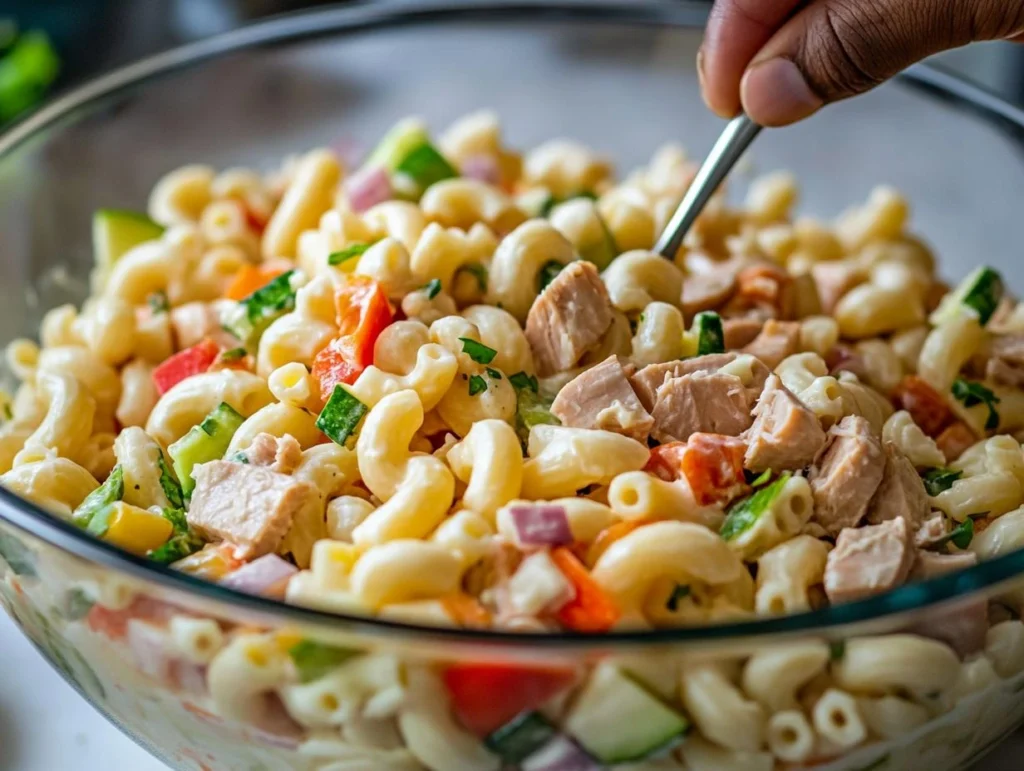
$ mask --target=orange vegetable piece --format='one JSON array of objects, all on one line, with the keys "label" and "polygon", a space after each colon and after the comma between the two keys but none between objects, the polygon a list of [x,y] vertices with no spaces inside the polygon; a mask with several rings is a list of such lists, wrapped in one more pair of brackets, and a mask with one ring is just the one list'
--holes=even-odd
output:
[{"label": "orange vegetable piece", "polygon": [[923,379],[915,375],[908,375],[901,381],[893,395],[894,400],[906,410],[921,429],[928,435],[935,439],[953,419],[953,414],[944,397]]},{"label": "orange vegetable piece", "polygon": [[611,525],[600,532],[592,543],[586,555],[586,564],[592,567],[610,546],[633,531],[656,520],[648,518],[642,518],[634,520],[624,520]]},{"label": "orange vegetable piece", "polygon": [[238,301],[244,299],[263,287],[275,278],[285,272],[277,267],[245,265],[239,270],[225,292],[225,298]]},{"label": "orange vegetable piece", "polygon": [[575,597],[558,610],[556,616],[560,623],[569,628],[581,632],[606,632],[620,619],[620,611],[590,575],[586,568],[568,548],[560,547],[552,551],[551,556],[556,565],[575,589]]},{"label": "orange vegetable piece", "polygon": [[461,626],[466,627],[485,628],[490,626],[491,620],[491,615],[477,599],[463,592],[457,592],[440,597],[442,605],[451,617]]},{"label": "orange vegetable piece", "polygon": [[686,478],[697,502],[701,505],[726,502],[746,485],[743,469],[745,446],[741,439],[717,434],[698,433],[690,436],[681,460],[681,472]]}]

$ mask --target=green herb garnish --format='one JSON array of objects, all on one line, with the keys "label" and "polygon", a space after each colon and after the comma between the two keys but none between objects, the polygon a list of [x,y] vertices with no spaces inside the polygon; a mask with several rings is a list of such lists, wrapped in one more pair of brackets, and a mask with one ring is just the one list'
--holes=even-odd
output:
[{"label": "green herb garnish", "polygon": [[487,384],[483,377],[478,375],[472,375],[469,379],[469,395],[474,396],[487,390]]},{"label": "green herb garnish", "polygon": [[158,291],[148,295],[147,302],[152,312],[155,314],[165,313],[169,311],[170,305],[168,297],[166,293],[162,291]]},{"label": "green herb garnish", "polygon": [[501,379],[501,372],[488,366],[485,370],[488,376],[494,379]]},{"label": "green herb garnish", "polygon": [[280,275],[241,301],[229,311],[222,321],[225,329],[247,345],[253,345],[272,322],[295,307],[296,288],[293,284],[296,278],[296,271],[292,270]]},{"label": "green herb garnish", "polygon": [[458,339],[463,343],[463,351],[475,362],[486,365],[491,363],[497,354],[497,351],[473,339],[463,337]]},{"label": "green herb garnish", "polygon": [[539,391],[539,384],[536,376],[527,375],[523,370],[508,377],[509,381],[517,390],[528,389],[536,393]]},{"label": "green herb garnish", "polygon": [[232,362],[240,360],[244,358],[248,355],[247,349],[243,347],[237,347],[225,351],[218,355],[221,362]]},{"label": "green herb garnish", "polygon": [[330,398],[317,419],[316,424],[317,428],[337,444],[343,446],[368,411],[368,407],[341,386],[337,384]]},{"label": "green herb garnish", "polygon": [[747,482],[751,487],[756,488],[760,487],[769,482],[772,475],[771,469],[767,469],[758,475],[745,469],[744,470],[744,474]]},{"label": "green herb garnish", "polygon": [[842,659],[845,654],[846,647],[846,643],[844,640],[829,642],[830,660],[835,661]]},{"label": "green herb garnish", "polygon": [[556,260],[550,260],[543,265],[538,273],[538,291],[543,291],[558,275],[566,265]]},{"label": "green herb garnish", "polygon": [[672,612],[676,612],[678,609],[679,602],[689,596],[691,592],[691,589],[689,585],[676,585],[666,603],[666,609]]},{"label": "green herb garnish", "polygon": [[985,425],[985,430],[990,431],[996,429],[999,423],[999,415],[994,406],[1001,400],[989,389],[977,382],[967,380],[963,378],[957,378],[952,385],[952,395],[967,408],[981,404],[985,404],[988,410],[988,415]]},{"label": "green herb garnish", "polygon": [[352,259],[357,258],[364,254],[373,244],[371,243],[354,243],[338,251],[331,253],[328,257],[327,261],[329,266],[337,266]]},{"label": "green herb garnish", "polygon": [[486,267],[479,263],[470,263],[460,267],[459,272],[464,271],[471,273],[477,279],[478,287],[481,292],[486,292],[488,283],[488,272]]},{"label": "green herb garnish", "polygon": [[432,300],[439,294],[442,288],[441,282],[439,279],[435,278],[430,280],[423,288],[426,293],[428,299]]},{"label": "green herb garnish", "polygon": [[961,478],[964,472],[946,468],[933,468],[926,471],[923,476],[923,482],[929,496],[934,497],[951,488],[954,483]]}]

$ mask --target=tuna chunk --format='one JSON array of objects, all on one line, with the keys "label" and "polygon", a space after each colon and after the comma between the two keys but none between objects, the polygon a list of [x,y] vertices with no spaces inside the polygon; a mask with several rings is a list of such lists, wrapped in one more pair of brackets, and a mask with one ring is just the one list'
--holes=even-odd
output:
[{"label": "tuna chunk", "polygon": [[823,313],[831,314],[839,301],[846,293],[864,281],[865,277],[862,269],[858,266],[853,266],[847,261],[823,262],[816,262],[811,269],[811,273],[817,288]]},{"label": "tuna chunk", "polygon": [[916,532],[930,515],[930,502],[922,480],[910,460],[905,456],[891,442],[885,442],[883,449],[885,460],[883,477],[868,508],[867,520],[871,525],[901,517],[905,518],[912,530]]},{"label": "tuna chunk", "polygon": [[800,324],[796,322],[781,322],[773,319],[765,322],[763,328],[757,337],[742,350],[760,359],[770,369],[777,367],[782,360],[798,351],[800,335]]},{"label": "tuna chunk", "polygon": [[1015,387],[1024,386],[1024,335],[1018,334],[1010,334],[993,338],[989,347],[989,358],[984,372],[988,378],[998,383]]},{"label": "tuna chunk", "polygon": [[737,436],[751,425],[751,398],[742,381],[737,376],[720,373],[695,373],[668,380],[658,389],[656,403],[651,414],[654,422],[652,436],[660,442],[685,441],[694,433],[722,434],[728,436]]},{"label": "tuna chunk", "polygon": [[914,543],[917,548],[922,549],[936,545],[945,538],[948,533],[948,529],[946,519],[944,515],[940,513],[936,513],[925,520],[914,535]]},{"label": "tuna chunk", "polygon": [[[656,401],[658,389],[671,379],[698,373],[713,373],[736,360],[741,355],[736,352],[718,354],[711,354],[678,361],[657,363],[646,366],[631,376],[630,380],[642,404],[648,411],[652,410]],[[757,361],[753,367],[754,378],[748,390],[753,391],[756,398],[771,372]]]},{"label": "tuna chunk", "polygon": [[613,355],[601,363],[583,372],[563,387],[552,404],[551,411],[563,424],[571,427],[608,430],[625,435],[645,443],[653,425],[653,419],[641,403],[629,381],[629,372],[618,357]]},{"label": "tuna chunk", "polygon": [[761,332],[765,324],[764,320],[753,317],[739,317],[723,320],[724,343],[727,350],[741,349],[755,340]]},{"label": "tuna chunk", "polygon": [[531,308],[526,322],[525,333],[532,349],[539,376],[545,377],[574,367],[587,351],[598,343],[613,322],[612,306],[606,289],[595,266],[588,262],[578,261],[566,266],[538,297]]},{"label": "tuna chunk", "polygon": [[778,376],[772,374],[768,379],[760,398],[753,412],[754,422],[746,434],[747,446],[744,466],[752,471],[759,472],[769,469],[776,471],[801,469],[811,464],[825,443],[826,437],[814,413],[810,410],[790,391],[782,383]]},{"label": "tuna chunk", "polygon": [[824,578],[824,589],[830,601],[834,604],[853,601],[887,591],[903,583],[909,575],[915,560],[915,553],[911,545],[911,532],[904,518],[895,518],[879,525],[844,529],[839,534],[835,547],[828,555]]},{"label": "tuna chunk", "polygon": [[686,277],[683,284],[682,305],[685,316],[689,319],[699,312],[716,309],[725,304],[735,293],[737,286],[736,278],[733,271],[721,268],[706,273],[694,274]]},{"label": "tuna chunk", "polygon": [[260,466],[224,461],[213,461],[196,467],[193,473],[196,485],[187,519],[189,524],[210,540],[226,540],[235,546],[235,555],[238,559],[249,560],[276,550],[289,530],[295,517],[309,504],[318,500],[319,494],[315,486]]},{"label": "tuna chunk", "polygon": [[845,528],[855,527],[863,518],[870,503],[883,478],[886,460],[879,440],[873,435],[869,422],[860,416],[847,416],[829,430],[827,447],[816,469],[811,470],[810,483],[815,507],[813,519],[831,535],[835,535]]},{"label": "tuna chunk", "polygon": [[[984,646],[988,623],[988,606],[985,598],[971,597],[939,610],[933,610],[926,619],[916,624],[908,631],[944,642],[964,657],[981,650]],[[973,567],[977,562],[977,555],[972,552],[952,554],[941,554],[919,550],[911,575],[911,580],[926,580]]]},{"label": "tuna chunk", "polygon": [[276,437],[268,433],[260,433],[253,440],[251,445],[245,450],[245,454],[250,464],[256,466],[267,467],[276,472],[287,475],[292,473],[301,461],[302,452],[300,444],[291,436],[287,434],[281,437]]}]

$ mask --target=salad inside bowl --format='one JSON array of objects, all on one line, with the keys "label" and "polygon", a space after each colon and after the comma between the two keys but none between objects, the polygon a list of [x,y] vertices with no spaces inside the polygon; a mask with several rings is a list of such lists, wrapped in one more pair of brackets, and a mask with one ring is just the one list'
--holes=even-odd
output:
[{"label": "salad inside bowl", "polygon": [[[966,214],[964,191],[1000,184],[1008,201],[1024,187],[1015,135],[999,129],[1024,122],[1014,110],[928,69],[794,129],[765,134],[756,162],[720,191],[673,260],[650,250],[696,171],[680,140],[701,148],[718,126],[698,108],[691,59],[699,34],[695,8],[657,4],[551,8],[531,16],[507,6],[342,9],[282,19],[136,65],[70,95],[0,140],[0,172],[20,179],[1,208],[11,277],[3,310],[12,387],[0,436],[0,591],[5,607],[55,666],[110,718],[175,768],[447,769],[746,768],[957,768],[979,755],[1023,716],[1024,627],[1017,579],[1024,498],[1024,321],[1013,293],[1011,204],[996,197]],[[598,95],[619,94],[615,114]]]}]

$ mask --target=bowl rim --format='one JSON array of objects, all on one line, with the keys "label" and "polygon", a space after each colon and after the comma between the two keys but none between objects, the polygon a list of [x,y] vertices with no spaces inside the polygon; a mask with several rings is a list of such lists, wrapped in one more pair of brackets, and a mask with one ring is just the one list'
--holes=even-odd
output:
[{"label": "bowl rim", "polygon": [[[73,556],[174,592],[199,595],[202,599],[265,619],[270,624],[289,623],[374,637],[494,646],[521,651],[574,649],[589,650],[741,641],[809,633],[838,639],[900,614],[913,614],[942,605],[969,600],[973,593],[994,588],[1024,574],[1024,549],[987,561],[964,571],[912,584],[860,601],[787,616],[763,617],[713,625],[653,630],[619,631],[596,635],[567,632],[541,634],[428,626],[313,609],[235,591],[140,558],[96,539],[0,486],[0,517],[16,529]],[[278,16],[163,52],[110,71],[59,96],[0,135],[0,161],[45,130],[122,91],[218,57],[271,44],[419,24],[501,20],[598,23],[621,22],[636,26],[699,28],[707,17],[707,6],[689,1],[610,0],[606,2],[527,0],[380,0],[357,5],[309,10]],[[929,65],[917,65],[901,75],[900,80],[971,112],[1024,141],[1024,111],[974,84]]]}]

